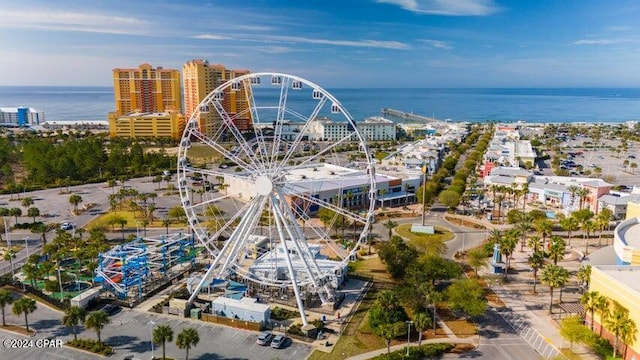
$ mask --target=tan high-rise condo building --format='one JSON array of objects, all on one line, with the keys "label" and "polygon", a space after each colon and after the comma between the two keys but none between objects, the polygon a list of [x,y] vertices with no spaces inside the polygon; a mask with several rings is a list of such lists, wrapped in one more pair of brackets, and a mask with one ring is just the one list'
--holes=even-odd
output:
[{"label": "tan high-rise condo building", "polygon": [[[188,121],[193,116],[202,100],[215,89],[229,80],[250,73],[249,70],[236,70],[226,69],[224,65],[218,64],[210,64],[205,60],[198,59],[187,62],[183,65],[183,80],[185,104],[185,117]],[[238,129],[243,132],[251,130],[251,115],[248,108],[248,89],[242,86],[232,91],[230,87],[224,93],[223,108],[229,115]],[[206,134],[213,134],[220,126],[222,120],[219,115],[213,108],[209,107],[209,112],[200,112],[198,120],[200,131]]]},{"label": "tan high-rise condo building", "polygon": [[113,69],[113,75],[116,116],[121,116],[133,113],[162,112],[171,112],[182,113],[182,106],[180,84],[180,74],[179,70],[171,69],[164,69],[161,67],[154,68],[149,64],[145,63],[134,69],[125,69],[119,68]]}]

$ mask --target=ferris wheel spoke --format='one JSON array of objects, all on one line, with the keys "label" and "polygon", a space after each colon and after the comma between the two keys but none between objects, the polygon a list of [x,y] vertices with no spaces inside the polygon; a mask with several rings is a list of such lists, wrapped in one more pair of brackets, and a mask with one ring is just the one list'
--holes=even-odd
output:
[{"label": "ferris wheel spoke", "polygon": [[[258,220],[261,209],[265,201],[265,197],[259,197],[252,204],[247,213],[242,219],[230,237],[220,253],[219,258],[224,258],[224,262],[220,268],[215,270],[218,275],[225,275],[226,272],[237,258],[240,251],[248,240],[249,235]],[[232,243],[232,246],[227,246]]]},{"label": "ferris wheel spoke", "polygon": [[257,174],[255,173],[259,170],[255,167],[250,165],[240,158],[231,152],[226,149],[215,141],[206,136],[199,131],[195,131],[191,134],[204,143],[220,153],[222,155],[229,160],[233,161],[236,165],[241,167],[246,171],[252,174]]},{"label": "ferris wheel spoke", "polygon": [[215,240],[216,241],[225,231],[229,231],[229,229],[236,221],[239,218],[249,210],[253,204],[252,202],[247,202],[244,206],[220,227],[213,235],[209,236],[205,245],[210,243]]},{"label": "ferris wheel spoke", "polygon": [[[290,206],[284,206],[283,209],[284,213],[290,220],[294,234],[292,237],[293,243],[304,262],[308,273],[314,284],[314,286],[319,286],[315,275],[312,270],[314,270],[318,275],[321,273],[316,261],[307,244],[306,236],[298,224]],[[280,198],[284,199],[284,195],[279,189],[277,192]],[[303,220],[304,222],[304,215]]]},{"label": "ferris wheel spoke", "polygon": [[303,193],[293,193],[288,195],[297,197],[309,202],[331,210],[336,213],[344,216],[348,218],[353,221],[356,221],[362,223],[366,223],[366,218],[352,212],[319,199],[308,195]]},{"label": "ferris wheel spoke", "polygon": [[216,100],[213,104],[216,110],[221,117],[224,124],[235,139],[238,144],[246,156],[255,164],[256,168],[260,171],[264,171],[264,164],[260,158],[256,157],[251,148],[244,137],[236,126],[232,119],[225,109],[224,110],[223,104]]},{"label": "ferris wheel spoke", "polygon": [[318,102],[314,108],[311,114],[294,140],[289,149],[285,155],[277,168],[278,171],[281,171],[284,166],[290,159],[296,151],[296,150],[301,143],[303,138],[309,127],[312,120],[316,118],[319,113],[324,106],[327,100],[327,97],[322,97]]},{"label": "ferris wheel spoke", "polygon": [[270,164],[274,163],[277,156],[280,144],[282,133],[283,124],[286,111],[287,103],[287,99],[289,79],[285,77],[282,81],[280,85],[280,93],[278,99],[278,105],[276,117],[274,123],[274,134],[273,145],[271,151],[269,162]]}]

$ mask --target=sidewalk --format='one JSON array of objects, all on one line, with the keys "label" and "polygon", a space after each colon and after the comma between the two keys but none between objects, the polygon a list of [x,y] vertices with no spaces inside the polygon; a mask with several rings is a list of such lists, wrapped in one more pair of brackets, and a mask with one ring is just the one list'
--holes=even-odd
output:
[{"label": "sidewalk", "polygon": [[[518,248],[512,255],[511,270],[506,283],[502,282],[503,275],[490,274],[488,267],[481,271],[481,275],[488,279],[496,279],[495,283],[489,280],[490,287],[507,306],[498,312],[504,320],[527,342],[546,358],[555,358],[562,348],[568,348],[570,343],[560,336],[558,323],[551,316],[560,314],[560,310],[554,306],[554,313],[550,315],[548,311],[549,301],[549,288],[538,281],[537,294],[533,294],[533,278],[527,261],[528,251],[520,252]],[[571,270],[577,270],[582,254],[576,250],[569,250],[558,264]],[[583,345],[574,344],[573,351],[583,359],[599,359],[595,354],[591,354],[589,348]],[[580,294],[572,293],[565,291],[563,295],[563,302],[569,302],[578,301]],[[557,305],[558,297],[557,289],[554,293],[554,305]]]}]

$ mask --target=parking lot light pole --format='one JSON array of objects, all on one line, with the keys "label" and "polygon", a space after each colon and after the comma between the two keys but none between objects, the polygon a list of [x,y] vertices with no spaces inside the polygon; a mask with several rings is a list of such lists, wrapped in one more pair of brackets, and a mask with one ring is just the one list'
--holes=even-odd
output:
[{"label": "parking lot light pole", "polygon": [[410,320],[406,321],[407,325],[408,323],[408,328],[407,345],[407,350],[406,355],[409,356],[410,352],[409,347],[410,343],[411,325],[414,322]]},{"label": "parking lot light pole", "polygon": [[152,319],[148,323],[148,325],[151,325],[150,330],[150,339],[152,355],[151,358],[152,360],[155,358],[154,353],[153,333],[153,330],[155,323]]},{"label": "parking lot light pole", "polygon": [[28,241],[30,238],[31,237],[27,236],[24,238],[26,251],[27,261],[29,258],[29,254]]},{"label": "parking lot light pole", "polygon": [[60,300],[62,301],[64,297],[64,293],[62,285],[61,278],[60,265],[58,264],[57,268],[59,284],[60,288]]}]

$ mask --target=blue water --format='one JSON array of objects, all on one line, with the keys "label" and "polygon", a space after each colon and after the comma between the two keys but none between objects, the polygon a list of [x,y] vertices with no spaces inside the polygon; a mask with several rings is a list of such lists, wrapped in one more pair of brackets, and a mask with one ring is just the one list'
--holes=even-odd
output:
[{"label": "blue water", "polygon": [[[421,115],[456,121],[511,121],[524,120],[530,122],[622,122],[630,120],[640,120],[640,88],[535,88],[483,89],[327,89],[349,112],[358,121],[370,116],[379,115],[382,108],[391,108]],[[108,112],[114,109],[113,87],[0,87],[0,107],[26,106],[35,108],[45,112],[46,121],[71,120],[106,120]]]}]

